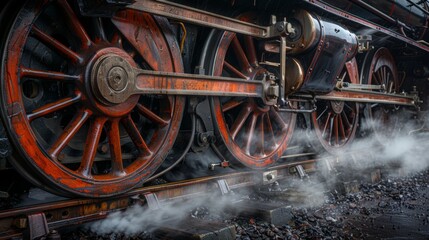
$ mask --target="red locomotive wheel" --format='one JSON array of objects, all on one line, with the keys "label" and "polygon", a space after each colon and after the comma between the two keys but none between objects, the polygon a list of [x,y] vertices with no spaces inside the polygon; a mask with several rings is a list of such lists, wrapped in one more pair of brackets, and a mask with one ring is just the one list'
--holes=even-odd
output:
[{"label": "red locomotive wheel", "polygon": [[[355,137],[356,130],[358,125],[359,106],[356,102],[333,101],[318,100],[316,103],[317,110],[311,114],[311,122],[320,144],[325,150],[333,154],[335,154],[343,150],[352,142]],[[347,63],[340,75],[340,81],[343,82],[357,84],[358,79],[357,74],[357,67],[355,59]]]},{"label": "red locomotive wheel", "polygon": [[[165,29],[166,19],[153,17],[147,14],[125,11],[119,13],[112,19],[80,16],[75,10],[76,2],[64,0],[51,1],[45,0],[26,1],[19,11],[4,43],[1,74],[2,118],[16,151],[11,163],[32,181],[42,187],[67,196],[76,195],[92,197],[104,197],[119,194],[129,190],[152,175],[161,164],[171,148],[178,133],[184,107],[184,98],[153,95],[135,95],[118,103],[105,102],[104,95],[123,91],[128,83],[127,67],[179,72],[183,69],[177,47],[169,47],[174,43],[172,33]],[[126,27],[138,28],[142,37],[137,43],[126,41]],[[110,88],[105,92],[96,91],[99,76],[105,76]]]},{"label": "red locomotive wheel", "polygon": [[[383,87],[383,89],[378,91],[386,93],[397,93],[399,90],[398,74],[396,65],[393,57],[387,48],[380,48],[375,51],[370,52],[366,55],[361,72],[361,82],[364,84],[378,85]],[[398,112],[399,108],[392,105],[386,105],[375,103],[371,104],[367,104],[365,110],[365,127],[369,127],[381,144],[385,143],[395,135],[399,133],[401,126],[401,118]]]},{"label": "red locomotive wheel", "polygon": [[[226,155],[228,160],[233,159],[238,160],[240,164],[254,169],[264,168],[276,162],[286,149],[293,132],[295,126],[296,114],[276,111],[273,106],[266,105],[259,99],[251,98],[221,97],[212,99],[212,109],[215,126],[218,126],[218,132],[221,140],[218,144],[222,152]],[[262,75],[268,71],[277,74],[279,70],[275,67],[264,66],[260,65],[261,55],[257,50],[257,45],[256,40],[251,37],[238,35],[230,32],[225,32],[221,33],[217,32],[217,37],[212,36],[216,50],[212,57],[210,69],[212,69],[211,73],[218,76],[222,75],[253,80],[260,80]]]}]

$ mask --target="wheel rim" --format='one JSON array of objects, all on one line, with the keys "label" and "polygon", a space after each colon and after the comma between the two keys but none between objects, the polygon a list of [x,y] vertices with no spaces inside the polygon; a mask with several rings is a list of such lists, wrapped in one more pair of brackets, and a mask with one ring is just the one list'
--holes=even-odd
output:
[{"label": "wheel rim", "polygon": [[[399,90],[398,77],[396,65],[393,57],[387,48],[381,48],[376,51],[367,55],[364,63],[364,67],[362,70],[363,84],[380,85],[385,85],[384,89],[378,91],[386,93],[394,93]],[[395,106],[379,104],[367,104],[365,111],[365,119],[366,125],[370,128],[372,132],[379,141],[379,142],[383,143],[399,132],[400,116],[396,114],[397,110]]]},{"label": "wheel rim", "polygon": [[[358,124],[359,106],[357,103],[340,101],[329,101],[321,100],[316,102],[317,110],[311,114],[311,119],[314,130],[319,141],[323,148],[329,152],[334,154],[348,146],[353,140],[355,136],[356,130]],[[354,72],[357,72],[356,65],[353,60],[343,69],[340,75],[340,82],[356,83],[356,78],[352,77]]]},{"label": "wheel rim", "polygon": [[[126,24],[131,15],[136,22],[147,26],[142,28],[140,33],[146,36],[140,47],[135,47],[126,41],[110,21],[93,18],[82,18],[75,13],[70,2],[63,0],[53,1],[40,1],[28,1],[18,15],[6,42],[3,69],[2,95],[3,99],[3,115],[12,140],[22,157],[15,160],[29,168],[25,174],[35,177],[43,184],[47,184],[49,188],[72,194],[95,197],[103,197],[118,194],[128,190],[153,174],[160,165],[173,144],[178,132],[184,103],[183,98],[150,95],[134,96],[119,104],[105,104],[94,90],[96,83],[93,73],[99,73],[97,62],[109,55],[119,58],[133,66],[162,71],[183,71],[179,62],[174,60],[172,51],[160,51],[154,49],[169,49],[169,44],[158,25],[160,20],[156,20],[148,14],[140,14],[130,11],[117,13],[114,24],[120,27],[120,23]],[[126,71],[119,65],[105,69],[112,90],[120,91],[127,82]]]},{"label": "wheel rim", "polygon": [[[295,125],[296,115],[291,113],[280,113],[276,111],[273,106],[268,106],[264,104],[258,99],[221,97],[222,98],[213,98],[212,105],[214,120],[219,132],[222,141],[221,146],[226,149],[226,154],[230,155],[240,163],[252,168],[264,168],[274,163],[280,157],[286,149]],[[213,67],[213,75],[223,75],[258,80],[261,75],[268,69],[258,64],[258,53],[255,41],[252,37],[246,36],[239,36],[234,33],[224,32],[218,45],[215,59]]]}]

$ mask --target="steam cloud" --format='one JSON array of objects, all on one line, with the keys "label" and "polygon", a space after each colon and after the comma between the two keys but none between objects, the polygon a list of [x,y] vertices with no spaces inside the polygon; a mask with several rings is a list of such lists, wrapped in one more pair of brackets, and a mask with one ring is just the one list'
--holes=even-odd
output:
[{"label": "steam cloud", "polygon": [[195,214],[198,215],[197,209],[201,206],[210,206],[210,212],[219,214],[223,212],[227,206],[229,206],[237,200],[235,195],[218,196],[211,198],[205,197],[198,198],[198,197],[178,203],[172,204],[164,204],[158,209],[150,209],[139,204],[135,204],[124,211],[118,211],[108,215],[106,219],[88,225],[88,228],[93,232],[102,235],[114,233],[119,234],[123,234],[126,236],[134,236],[144,231],[146,232],[150,232],[162,226],[173,226],[190,217]]},{"label": "steam cloud", "polygon": [[[429,146],[424,139],[428,136],[427,130],[419,126],[415,123],[411,122],[402,125],[395,123],[387,127],[378,121],[367,122],[361,131],[368,130],[369,134],[365,137],[355,139],[347,151],[338,153],[338,161],[353,169],[360,170],[373,166],[387,167],[386,169],[388,172],[390,166],[395,166],[396,170],[400,169],[405,174],[410,174],[424,170],[429,167]],[[378,129],[379,133],[371,132],[372,129]],[[400,117],[399,122],[404,121]],[[322,157],[326,155],[321,154]],[[352,153],[351,155],[347,153]]]},{"label": "steam cloud", "polygon": [[[317,154],[319,158],[335,159],[343,165],[347,166],[351,171],[358,171],[374,166],[383,167],[393,165],[408,174],[424,170],[429,167],[429,146],[424,139],[428,134],[423,127],[414,122],[389,128],[379,122],[365,122],[358,131],[367,132],[366,136],[356,138],[351,146],[345,151],[340,153],[334,158],[330,154],[321,151]],[[237,201],[237,197],[221,197],[217,196],[210,199],[204,198],[196,198],[189,202],[172,205],[164,205],[159,209],[153,211],[141,205],[135,205],[124,211],[119,211],[109,215],[107,219],[94,223],[89,226],[92,231],[99,234],[120,233],[130,236],[146,231],[151,231],[173,219],[178,222],[190,216],[191,211],[199,206],[209,206],[213,213],[220,213],[233,202]],[[325,203],[325,194],[328,190],[326,186],[318,183],[310,178],[310,181],[302,180],[289,181],[291,196],[296,196],[289,199],[297,207],[315,207]],[[293,144],[299,146],[301,151],[308,148],[308,136],[314,137],[313,133],[307,136],[304,132],[294,135]],[[376,129],[388,132],[397,127],[402,129],[396,134],[376,134],[371,130]],[[331,180],[336,181],[334,173]]]}]

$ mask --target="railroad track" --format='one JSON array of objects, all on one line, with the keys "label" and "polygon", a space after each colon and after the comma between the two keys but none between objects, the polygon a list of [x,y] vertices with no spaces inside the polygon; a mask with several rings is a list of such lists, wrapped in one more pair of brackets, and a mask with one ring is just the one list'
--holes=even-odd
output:
[{"label": "railroad track", "polygon": [[217,191],[221,194],[231,190],[263,184],[268,184],[278,180],[286,179],[303,169],[310,172],[315,170],[316,158],[290,163],[284,163],[270,168],[263,171],[257,171],[237,172],[182,181],[158,185],[143,187],[116,197],[99,199],[71,199],[31,205],[5,210],[0,212],[0,239],[23,238],[21,237],[33,239],[64,227],[81,224],[106,218],[111,213],[116,211],[125,209],[139,201],[147,204],[149,208],[158,205],[162,205],[175,200],[196,198]]}]

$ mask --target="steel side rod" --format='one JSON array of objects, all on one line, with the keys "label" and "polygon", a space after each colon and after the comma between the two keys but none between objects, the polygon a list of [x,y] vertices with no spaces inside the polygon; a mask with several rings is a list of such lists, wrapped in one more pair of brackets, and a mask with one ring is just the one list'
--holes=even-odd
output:
[{"label": "steel side rod", "polygon": [[186,22],[202,26],[248,35],[260,38],[266,38],[278,36],[278,33],[269,26],[262,26],[242,21],[205,11],[179,4],[163,0],[138,0],[134,3],[127,6],[128,9],[132,9],[166,17],[177,21]]},{"label": "steel side rod", "polygon": [[[364,103],[371,103],[390,104],[406,106],[416,106],[416,99],[412,96],[407,96],[396,94],[390,94],[378,92],[365,91],[351,90],[344,90],[340,91],[333,91],[327,94],[323,95],[316,95],[315,98],[320,100],[339,101],[359,102]],[[307,95],[297,94],[290,98],[291,100],[295,97],[304,98],[313,98],[313,96]]]},{"label": "steel side rod", "polygon": [[200,75],[178,73],[160,72],[141,70],[136,70],[136,78],[134,88],[130,91],[134,94],[161,94],[184,95],[218,96],[231,96],[254,97],[263,97],[263,81],[258,81],[223,77]]}]

